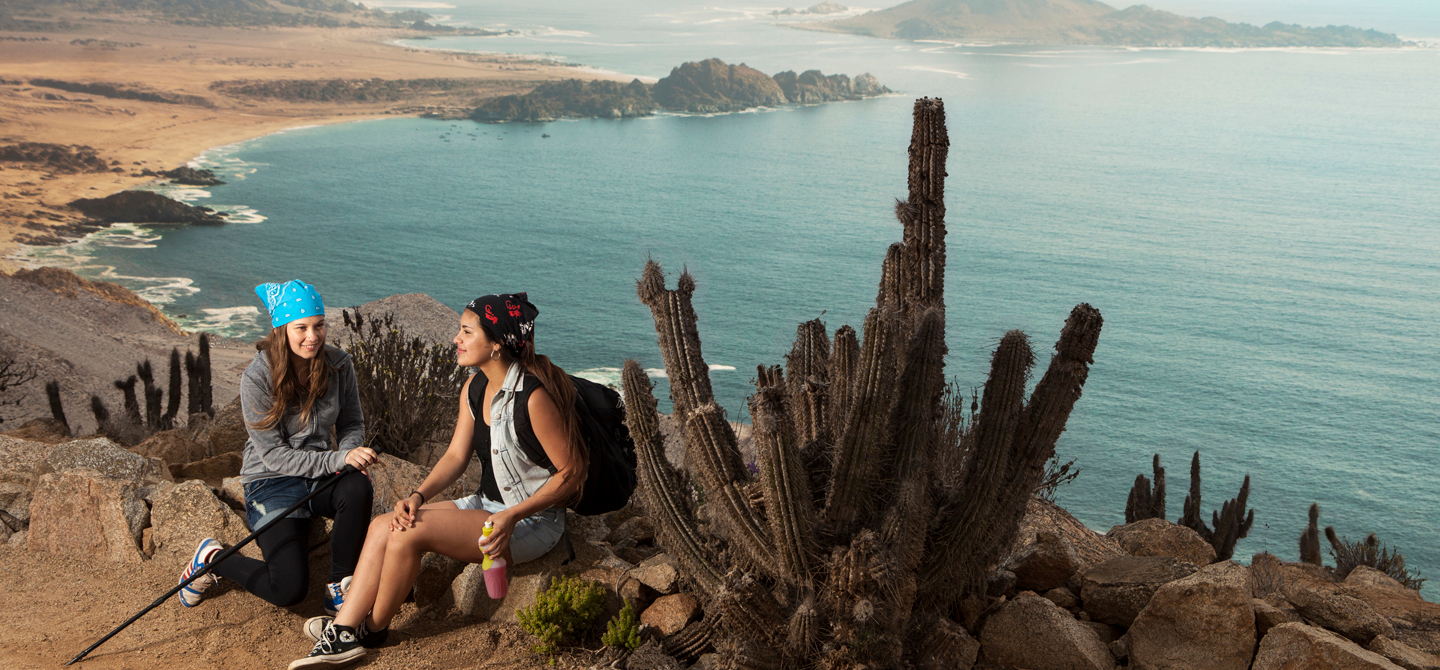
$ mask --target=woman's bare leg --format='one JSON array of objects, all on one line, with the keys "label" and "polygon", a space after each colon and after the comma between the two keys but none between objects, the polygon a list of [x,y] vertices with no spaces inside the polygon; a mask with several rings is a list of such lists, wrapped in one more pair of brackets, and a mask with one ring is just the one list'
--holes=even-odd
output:
[{"label": "woman's bare leg", "polygon": [[[372,520],[367,532],[366,539],[344,604],[335,619],[335,623],[351,627],[357,627],[373,608],[380,590],[384,565],[391,536],[401,534],[390,530],[393,519],[393,514],[383,514]],[[422,506],[421,510],[442,509],[457,511],[455,502],[445,501]],[[409,588],[413,583],[413,578],[402,595],[402,601]],[[371,626],[372,631],[384,628]],[[415,529],[408,529],[404,532],[411,532]]]},{"label": "woman's bare leg", "polygon": [[[435,552],[466,563],[480,563],[485,556],[478,546],[482,526],[491,513],[481,510],[461,510],[448,508],[422,508],[416,516],[415,527],[390,532],[380,576],[378,593],[375,597],[370,619],[371,628],[376,630],[387,627],[419,575],[421,557],[426,552]],[[504,557],[509,562],[508,547]]]}]

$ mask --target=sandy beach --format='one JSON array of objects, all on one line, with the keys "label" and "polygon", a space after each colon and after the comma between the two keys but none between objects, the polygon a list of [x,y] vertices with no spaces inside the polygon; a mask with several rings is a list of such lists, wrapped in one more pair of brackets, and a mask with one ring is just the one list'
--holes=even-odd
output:
[{"label": "sandy beach", "polygon": [[[484,55],[406,48],[390,42],[423,34],[413,30],[378,27],[336,28],[244,28],[171,25],[119,18],[103,23],[91,23],[69,32],[0,32],[0,146],[28,142],[91,147],[110,167],[108,172],[68,173],[40,163],[0,161],[0,271],[14,271],[16,244],[52,236],[54,228],[80,221],[80,215],[65,204],[79,197],[100,197],[155,180],[139,171],[178,168],[207,149],[297,126],[345,122],[395,115],[463,115],[478,99],[527,91],[541,81],[568,78],[607,78],[607,73],[503,55]],[[214,82],[245,82],[252,90],[300,80],[376,80],[451,79],[444,90],[402,90],[378,100],[265,97],[212,89]],[[44,80],[78,84],[109,84],[124,90],[151,93],[170,102],[118,98],[35,83]]]}]

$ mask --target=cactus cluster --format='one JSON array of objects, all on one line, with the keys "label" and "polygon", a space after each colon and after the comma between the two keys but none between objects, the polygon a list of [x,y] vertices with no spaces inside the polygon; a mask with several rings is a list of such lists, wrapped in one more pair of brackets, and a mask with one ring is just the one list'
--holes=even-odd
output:
[{"label": "cactus cluster", "polygon": [[948,667],[969,644],[979,614],[994,602],[986,594],[990,577],[1014,536],[1086,379],[1102,323],[1099,311],[1082,303],[1070,313],[1048,369],[1026,401],[1025,392],[1035,357],[1024,332],[1007,332],[995,352],[981,404],[969,423],[961,420],[960,394],[945,392],[945,163],[949,143],[940,99],[917,100],[910,154],[909,197],[895,207],[905,233],[885,254],[875,307],[865,317],[862,340],[848,325],[830,334],[819,320],[801,324],[785,367],[759,367],[750,407],[759,474],[746,470],[724,411],[713,399],[693,308],[694,278],[682,272],[675,289],[666,289],[662,267],[649,261],[638,284],[638,296],[652,311],[686,455],[684,471],[667,462],[651,385],[639,363],[627,360],[623,373],[628,425],[639,456],[637,499],[663,542],[707,604],[705,618],[664,641],[668,653],[691,658],[713,645],[726,668]]},{"label": "cactus cluster", "polygon": [[[180,405],[182,368],[179,350],[173,347],[169,357],[168,392],[157,384],[153,366],[149,358],[136,364],[136,374],[114,381],[114,387],[122,393],[124,413],[117,417],[112,415],[103,400],[97,394],[90,397],[91,411],[97,425],[96,431],[126,445],[137,444],[156,431],[176,428]],[[199,357],[187,350],[184,361],[184,373],[189,379],[189,407],[191,415],[201,413],[211,416],[215,415],[210,378],[210,350],[208,333],[199,336]],[[71,435],[72,431],[64,410],[58,380],[46,383],[46,392],[53,418]],[[144,399],[142,411],[141,393]]]},{"label": "cactus cluster", "polygon": [[[1339,536],[1333,527],[1326,526],[1323,533],[1331,548],[1331,555],[1335,561],[1334,574],[1342,579],[1357,567],[1364,565],[1380,571],[1394,578],[1407,588],[1419,590],[1425,581],[1417,569],[1413,571],[1406,566],[1404,556],[1397,550],[1388,548],[1378,540],[1374,533],[1369,534],[1364,540],[1353,543]],[[1320,532],[1318,524],[1320,509],[1317,503],[1312,503],[1309,512],[1309,523],[1299,538],[1300,558],[1302,562],[1323,566],[1319,542]]]},{"label": "cactus cluster", "polygon": [[1165,470],[1161,466],[1158,452],[1153,458],[1152,467],[1154,478],[1153,483],[1142,474],[1138,475],[1127,500],[1125,511],[1125,520],[1126,524],[1150,518],[1166,519],[1165,486]]},{"label": "cactus cluster", "polygon": [[1213,529],[1205,523],[1201,515],[1201,477],[1199,450],[1192,456],[1190,490],[1184,502],[1183,515],[1178,523],[1193,529],[1215,549],[1217,562],[1231,559],[1237,541],[1247,536],[1254,520],[1254,509],[1246,509],[1251,480],[1247,473],[1236,497],[1223,503],[1220,510],[1212,511]]}]

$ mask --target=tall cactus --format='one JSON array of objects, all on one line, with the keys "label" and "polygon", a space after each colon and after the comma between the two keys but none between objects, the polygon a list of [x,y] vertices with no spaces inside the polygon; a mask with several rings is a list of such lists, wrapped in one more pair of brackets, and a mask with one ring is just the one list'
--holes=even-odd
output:
[{"label": "tall cactus", "polygon": [[170,429],[175,427],[179,411],[182,391],[182,365],[180,356],[177,348],[172,348],[169,361],[168,392],[169,396],[165,413],[162,419],[163,428]]},{"label": "tall cactus", "polygon": [[45,385],[46,393],[53,419],[63,427],[65,436],[72,436],[72,429],[65,414],[58,381],[52,380]]},{"label": "tall cactus", "polygon": [[[978,414],[968,425],[948,402],[962,402],[960,394],[945,394],[945,209],[943,195],[948,140],[941,101],[923,98],[915,104],[908,197],[895,206],[905,233],[885,254],[875,306],[866,316],[862,339],[847,325],[827,339],[823,322],[801,323],[785,368],[760,366],[751,406],[760,472],[753,477],[742,468],[732,431],[712,395],[691,301],[696,282],[686,271],[671,291],[658,264],[648,261],[636,289],[652,312],[694,485],[703,490],[706,524],[685,491],[688,479],[665,461],[651,387],[636,361],[626,361],[623,377],[629,427],[639,455],[639,503],[655,525],[658,539],[672,552],[709,602],[703,636],[714,636],[722,667],[753,669],[788,667],[858,668],[951,667],[970,645],[965,626],[949,617],[986,608],[987,579],[1011,541],[1088,375],[1103,320],[1097,310],[1083,303],[1070,312],[1047,371],[1027,400],[1024,393],[1035,358],[1026,335],[1012,330],[999,342]],[[698,633],[676,643],[676,649],[699,650]]]},{"label": "tall cactus", "polygon": [[1216,550],[1217,560],[1228,560],[1233,554],[1234,547],[1238,540],[1246,537],[1254,522],[1254,509],[1247,510],[1250,476],[1246,475],[1237,497],[1223,503],[1221,509],[1212,512],[1213,531],[1205,522],[1201,514],[1201,472],[1199,450],[1192,457],[1190,492],[1184,503],[1183,515],[1178,524],[1192,528]]}]

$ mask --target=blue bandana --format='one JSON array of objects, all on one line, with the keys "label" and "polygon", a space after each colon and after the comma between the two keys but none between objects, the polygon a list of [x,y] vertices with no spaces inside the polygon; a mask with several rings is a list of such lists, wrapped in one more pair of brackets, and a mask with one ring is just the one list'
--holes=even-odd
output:
[{"label": "blue bandana", "polygon": [[323,301],[313,287],[299,280],[292,280],[281,284],[267,283],[255,287],[255,292],[264,303],[272,318],[272,327],[280,327],[298,319],[325,314]]}]

